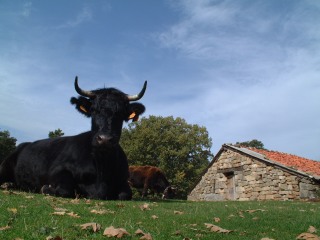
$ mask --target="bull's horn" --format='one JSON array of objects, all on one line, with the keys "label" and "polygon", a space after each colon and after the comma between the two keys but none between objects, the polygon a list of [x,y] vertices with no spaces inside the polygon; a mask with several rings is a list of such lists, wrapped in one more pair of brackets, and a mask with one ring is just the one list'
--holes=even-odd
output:
[{"label": "bull's horn", "polygon": [[127,95],[128,100],[131,101],[136,101],[142,98],[145,92],[147,85],[147,81],[145,81],[142,89],[139,94],[135,95]]},{"label": "bull's horn", "polygon": [[94,98],[95,96],[95,94],[91,91],[86,91],[81,89],[78,85],[78,78],[76,75],[75,80],[75,84],[74,82],[75,88],[75,89],[79,95],[90,98]]}]

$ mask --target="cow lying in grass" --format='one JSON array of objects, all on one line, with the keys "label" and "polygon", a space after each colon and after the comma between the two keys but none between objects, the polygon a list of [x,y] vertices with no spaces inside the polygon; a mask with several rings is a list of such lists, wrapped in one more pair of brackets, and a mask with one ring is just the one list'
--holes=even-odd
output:
[{"label": "cow lying in grass", "polygon": [[7,158],[0,164],[0,183],[11,182],[18,188],[22,190],[36,192],[63,197],[74,197],[78,195],[88,198],[114,200],[130,200],[132,196],[131,189],[127,181],[128,177],[128,165],[127,158],[119,143],[123,122],[130,119],[137,120],[139,115],[145,111],[145,107],[140,103],[131,103],[142,98],[146,89],[147,81],[139,93],[135,95],[129,95],[113,88],[106,88],[89,91],[81,89],[78,84],[78,78],[75,77],[75,90],[81,96],[70,98],[78,111],[91,119],[91,130],[74,136],[70,136],[39,140],[31,143],[23,143]]}]

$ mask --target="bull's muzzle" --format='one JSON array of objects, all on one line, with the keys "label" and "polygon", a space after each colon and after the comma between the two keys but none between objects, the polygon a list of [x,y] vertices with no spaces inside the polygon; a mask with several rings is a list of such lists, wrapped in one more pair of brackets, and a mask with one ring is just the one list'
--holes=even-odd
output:
[{"label": "bull's muzzle", "polygon": [[93,139],[93,146],[98,147],[108,147],[112,146],[116,144],[115,138],[111,136],[104,134],[96,134]]}]

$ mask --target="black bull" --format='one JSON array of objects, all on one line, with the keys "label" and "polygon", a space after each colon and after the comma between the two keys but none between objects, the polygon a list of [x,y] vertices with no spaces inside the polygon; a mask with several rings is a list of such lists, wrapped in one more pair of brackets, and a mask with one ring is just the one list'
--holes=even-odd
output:
[{"label": "black bull", "polygon": [[107,88],[90,91],[82,90],[78,85],[77,76],[75,82],[75,89],[81,95],[78,98],[72,97],[71,102],[79,112],[92,119],[91,131],[85,132],[75,136],[53,138],[41,140],[30,143],[22,143],[17,148],[8,158],[4,160],[0,166],[0,184],[6,182],[11,182],[18,188],[22,190],[37,192],[64,197],[74,197],[78,195],[88,198],[114,200],[118,199],[123,200],[128,200],[132,198],[132,193],[127,181],[128,177],[128,167],[127,158],[119,143],[123,122],[130,119],[137,120],[139,115],[145,111],[145,107],[140,103],[129,103],[138,100],[143,96],[146,89],[146,81],[140,93],[136,95],[128,95],[114,88]]}]

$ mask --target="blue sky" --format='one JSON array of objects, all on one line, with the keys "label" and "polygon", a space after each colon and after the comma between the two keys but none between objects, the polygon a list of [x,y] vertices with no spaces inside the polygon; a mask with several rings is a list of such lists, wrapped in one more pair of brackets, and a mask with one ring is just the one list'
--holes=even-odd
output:
[{"label": "blue sky", "polygon": [[255,139],[262,141],[267,149],[289,153],[320,161],[320,1],[312,0],[243,0],[239,1],[221,0],[165,0],[161,1],[139,0],[102,0],[10,1],[0,0],[0,130],[7,130],[20,142],[37,140],[48,137],[48,132],[60,128],[67,135],[73,135],[90,129],[90,120],[79,114],[69,102],[70,97],[77,96],[73,86],[75,75],[79,76],[79,85],[87,90],[105,87],[115,87],[129,94],[134,94],[141,90],[144,80],[148,80],[148,88],[141,102],[147,107],[145,117],[150,115],[182,117],[189,123],[206,127],[213,141],[212,153],[216,154],[222,144]]}]

